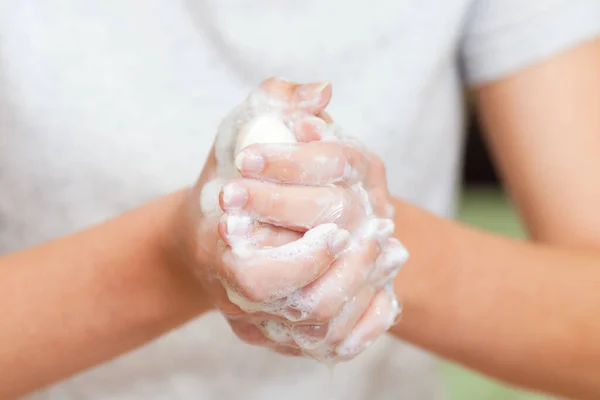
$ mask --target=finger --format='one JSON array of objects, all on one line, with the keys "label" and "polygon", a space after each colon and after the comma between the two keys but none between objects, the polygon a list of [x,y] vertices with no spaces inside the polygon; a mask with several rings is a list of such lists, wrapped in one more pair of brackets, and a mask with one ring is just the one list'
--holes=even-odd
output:
[{"label": "finger", "polygon": [[327,340],[328,345],[337,346],[345,340],[355,327],[370,306],[377,291],[373,286],[365,286],[356,296],[349,301],[331,323],[330,331]]},{"label": "finger", "polygon": [[315,82],[313,83],[303,84],[296,87],[292,99],[293,107],[298,110],[301,110],[314,115],[318,115],[322,113],[328,105],[332,96],[332,87],[330,82]]},{"label": "finger", "polygon": [[[236,293],[229,291],[227,286],[219,277],[217,271],[213,271],[213,267],[207,267],[207,271],[203,273],[203,288],[214,307],[229,320],[235,320],[247,317],[249,313],[254,314],[259,317],[261,313],[257,306],[244,301],[232,301],[231,297],[235,299]],[[268,317],[267,313],[264,317]]]},{"label": "finger", "polygon": [[409,257],[409,254],[405,247],[396,238],[389,238],[386,244],[385,248],[376,261],[375,268],[370,280],[371,284],[377,287],[382,287],[391,280],[395,279],[396,276]]},{"label": "finger", "polygon": [[243,341],[248,344],[256,345],[268,346],[271,342],[264,334],[253,322],[245,320],[228,320],[233,332]]},{"label": "finger", "polygon": [[[324,335],[327,331],[322,324],[329,321],[340,312],[346,301],[357,293],[362,285],[369,284],[376,288],[380,288],[394,278],[408,257],[408,253],[402,244],[395,238],[388,239],[393,229],[388,220],[378,220],[378,239],[368,240],[361,244],[354,244],[352,250],[345,251],[318,279],[287,297],[267,304],[253,303],[241,298],[234,292],[226,290],[219,281],[208,289],[214,306],[231,319],[239,318],[251,313],[256,316],[264,318],[275,317],[290,321],[306,323],[302,326],[303,334],[311,333],[308,337],[324,339]],[[302,237],[299,233],[282,229],[285,240]],[[381,250],[381,243],[385,243],[385,250]],[[273,242],[267,241],[261,244],[268,245]],[[281,237],[276,235],[275,240],[279,241]],[[269,225],[265,225],[265,229],[269,229]],[[284,233],[290,233],[289,237]]]},{"label": "finger", "polygon": [[338,315],[331,321],[320,326],[324,327],[318,332],[322,335],[316,338],[310,327],[303,326],[293,327],[292,332],[295,341],[305,354],[323,362],[335,360],[337,356],[336,350],[337,346],[345,340],[352,331],[368,309],[377,291],[373,287],[367,286],[362,289],[359,293],[346,304]]},{"label": "finger", "polygon": [[214,306],[229,320],[242,320],[247,319],[250,315],[254,319],[278,319],[285,321],[281,316],[283,308],[283,303],[279,304],[277,301],[269,304],[254,303],[249,301],[242,297],[236,292],[228,288],[226,284],[219,283],[206,288],[206,291]]},{"label": "finger", "polygon": [[369,306],[376,292],[375,288],[369,287],[364,287],[361,291],[346,304],[334,319],[326,323],[320,324],[296,325],[292,327],[292,335],[298,346],[311,355],[316,356],[327,348],[335,347],[345,339],[355,326]]},{"label": "finger", "polygon": [[335,317],[349,300],[356,296],[365,285],[369,282],[370,276],[375,267],[375,262],[379,255],[381,248],[377,240],[366,240],[361,243],[353,243],[351,247],[336,260],[327,271],[312,283],[289,296],[285,312],[285,316],[292,321],[301,321],[319,324],[328,322]]},{"label": "finger", "polygon": [[396,323],[401,311],[400,307],[395,295],[392,290],[386,289],[380,291],[374,298],[363,316],[349,335],[336,349],[336,351],[340,359],[347,360],[354,358],[368,347],[380,336],[386,332]]},{"label": "finger", "polygon": [[302,115],[297,118],[292,120],[291,123],[292,128],[298,142],[305,142],[318,141],[328,134],[326,133],[330,128],[326,121],[319,117],[311,115],[306,116]]},{"label": "finger", "polygon": [[263,304],[285,297],[314,280],[324,272],[335,258],[346,248],[349,238],[349,233],[333,224],[324,224],[306,232],[302,238],[294,242],[276,247],[256,247],[251,244],[245,244],[241,241],[232,247],[226,247],[222,250],[220,276],[232,291],[240,295],[244,299],[250,302]]},{"label": "finger", "polygon": [[220,198],[221,208],[226,212],[235,212],[244,210],[259,221],[290,229],[304,231],[324,223],[334,223],[344,228],[351,229],[365,218],[365,206],[362,198],[352,191],[338,186],[317,187],[295,186],[287,186],[251,180],[234,180],[223,187]]},{"label": "finger", "polygon": [[311,357],[321,362],[326,362],[330,360],[331,356],[335,349],[335,347],[327,345],[326,338],[330,323],[324,324],[315,329],[316,326],[306,326],[292,327],[292,334],[296,347],[301,351],[303,355]]},{"label": "finger", "polygon": [[289,103],[294,95],[296,88],[299,84],[290,81],[279,77],[272,77],[261,82],[258,88],[262,93],[273,99],[280,100],[278,101]]},{"label": "finger", "polygon": [[272,349],[276,352],[282,355],[287,356],[297,357],[302,356],[304,355],[302,351],[302,350],[295,346],[289,345],[277,345]]},{"label": "finger", "polygon": [[390,196],[388,190],[386,186],[373,186],[367,189],[368,198],[373,210],[373,212],[376,216],[384,218],[394,218],[395,214],[395,210]]},{"label": "finger", "polygon": [[333,119],[329,113],[325,111],[324,111],[319,114],[318,115],[319,118],[323,119],[326,123],[331,124],[333,123]]},{"label": "finger", "polygon": [[270,78],[259,84],[259,90],[271,98],[287,105],[282,112],[289,114],[296,112],[303,112],[315,115],[322,113],[330,102],[332,94],[332,88],[330,82],[318,82],[302,84],[294,83],[281,78]]},{"label": "finger", "polygon": [[241,318],[246,315],[246,312],[240,308],[237,304],[235,304],[230,301],[225,288],[220,284],[209,287],[206,291],[216,309],[220,312],[227,318],[232,320]]},{"label": "finger", "polygon": [[279,183],[303,185],[323,185],[343,182],[349,184],[361,182],[369,172],[369,161],[361,149],[338,142],[324,142],[314,141],[306,143],[274,144],[257,144],[249,146],[239,153],[236,159],[236,166],[243,177]]},{"label": "finger", "polygon": [[313,349],[319,347],[324,342],[328,335],[329,329],[329,322],[321,324],[313,324],[293,325],[291,328],[292,335],[296,343],[301,347],[305,349]]},{"label": "finger", "polygon": [[389,192],[387,183],[386,170],[385,166],[382,160],[375,154],[365,150],[365,156],[369,161],[369,167],[366,175],[364,178],[364,185],[369,195],[370,204],[372,204],[375,215],[387,218],[394,218],[395,211],[393,206],[391,194]]},{"label": "finger", "polygon": [[258,222],[247,214],[235,213],[224,213],[221,218],[218,229],[220,237],[225,243],[231,246],[242,241],[245,243],[250,243],[257,247],[272,247],[281,246],[293,242],[302,238],[302,234],[298,232],[279,227],[269,224]]},{"label": "finger", "polygon": [[256,322],[256,326],[269,341],[272,341],[271,346],[282,345],[291,346],[289,345],[294,345],[293,337],[291,333],[291,328],[283,322],[275,320],[269,319],[264,319]]}]

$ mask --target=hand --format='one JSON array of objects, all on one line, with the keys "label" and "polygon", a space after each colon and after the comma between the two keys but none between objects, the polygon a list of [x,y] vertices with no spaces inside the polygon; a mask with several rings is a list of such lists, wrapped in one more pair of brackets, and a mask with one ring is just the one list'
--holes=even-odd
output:
[{"label": "hand", "polygon": [[[343,136],[323,111],[331,98],[331,87],[326,84],[297,85],[274,79],[265,82],[222,123],[211,157],[191,196],[190,207],[193,222],[188,229],[194,264],[204,266],[196,269],[214,304],[229,320],[235,333],[247,342],[267,346],[287,354],[303,354],[331,362],[356,356],[395,322],[400,310],[391,284],[407,254],[399,242],[391,237],[394,229],[384,167],[379,159]],[[251,145],[236,156],[233,152],[236,136],[244,124],[260,113],[277,113],[294,132],[299,143]]]}]

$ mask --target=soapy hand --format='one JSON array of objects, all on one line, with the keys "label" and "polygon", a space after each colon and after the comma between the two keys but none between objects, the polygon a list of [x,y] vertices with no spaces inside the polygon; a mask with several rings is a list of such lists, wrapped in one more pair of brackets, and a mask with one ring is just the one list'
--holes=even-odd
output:
[{"label": "soapy hand", "polygon": [[[245,342],[267,346],[285,354],[306,355],[329,363],[353,358],[392,326],[399,316],[400,308],[393,289],[393,281],[408,252],[391,236],[394,230],[393,212],[382,162],[354,140],[343,136],[338,128],[324,112],[331,97],[331,85],[318,83],[301,85],[275,79],[266,81],[226,118],[219,129],[213,152],[191,196],[191,220],[188,246],[196,264],[205,266],[197,271],[214,304],[228,319],[235,333]],[[278,122],[292,133],[291,138],[276,135],[264,140],[244,141],[249,123],[258,129],[276,126]]]}]

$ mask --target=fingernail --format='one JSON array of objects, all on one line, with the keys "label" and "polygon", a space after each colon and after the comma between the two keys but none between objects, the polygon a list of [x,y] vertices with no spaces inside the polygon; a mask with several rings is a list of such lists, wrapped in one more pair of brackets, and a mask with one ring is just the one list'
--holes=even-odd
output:
[{"label": "fingernail", "polygon": [[264,168],[265,164],[264,158],[259,154],[255,151],[251,149],[245,149],[238,154],[235,160],[235,164],[237,168],[240,172],[246,172],[257,173],[261,172]]},{"label": "fingernail", "polygon": [[224,208],[230,210],[240,209],[244,207],[248,199],[248,193],[244,187],[236,183],[228,183],[223,189],[223,193],[222,197]]},{"label": "fingernail", "polygon": [[383,219],[379,220],[378,234],[379,240],[384,242],[393,234],[395,229],[395,225],[393,221],[390,219]]},{"label": "fingernail", "polygon": [[301,85],[296,89],[296,93],[299,99],[304,100],[311,99],[320,95],[327,87],[332,84],[329,82],[318,82],[314,83],[310,83]]},{"label": "fingernail", "polygon": [[349,242],[350,235],[348,231],[344,230],[339,230],[331,236],[328,243],[331,254],[337,254],[343,251],[347,246]]},{"label": "fingernail", "polygon": [[365,345],[370,345],[369,341],[363,345],[361,343],[361,337],[353,331],[336,349],[337,354],[343,357],[348,357],[352,358],[356,356],[362,352]]},{"label": "fingernail", "polygon": [[392,247],[388,247],[385,252],[382,262],[381,268],[385,270],[392,270],[399,269],[404,264],[405,264],[409,257],[409,254],[406,248],[401,245]]}]

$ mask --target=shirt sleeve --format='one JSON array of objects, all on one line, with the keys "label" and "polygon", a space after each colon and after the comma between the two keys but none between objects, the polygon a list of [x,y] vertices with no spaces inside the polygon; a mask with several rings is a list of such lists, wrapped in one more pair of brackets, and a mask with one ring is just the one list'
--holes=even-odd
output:
[{"label": "shirt sleeve", "polygon": [[498,79],[516,72],[530,65],[592,39],[600,36],[600,0],[475,0],[468,15],[461,43],[460,53],[463,72],[468,85],[477,86]]}]

